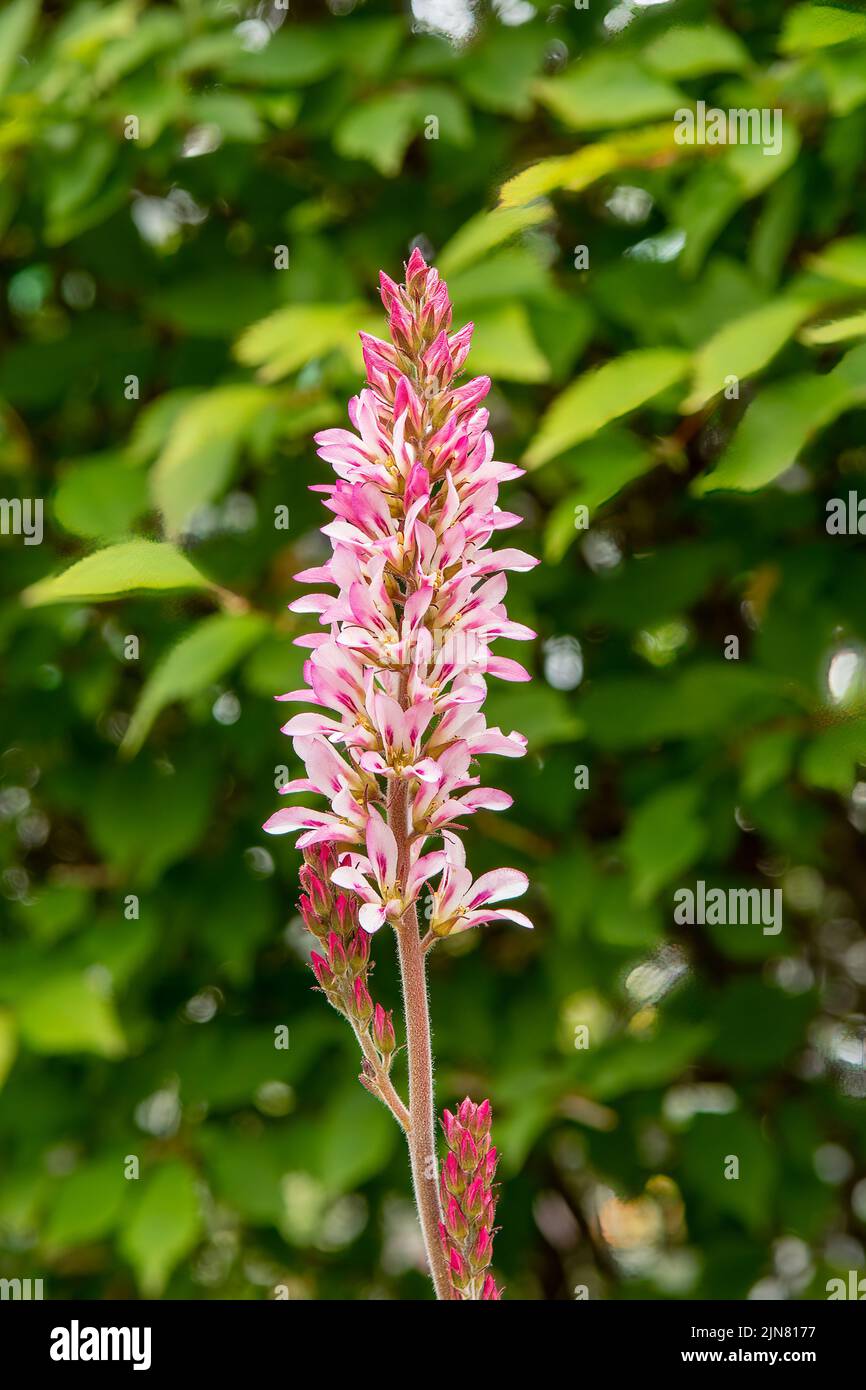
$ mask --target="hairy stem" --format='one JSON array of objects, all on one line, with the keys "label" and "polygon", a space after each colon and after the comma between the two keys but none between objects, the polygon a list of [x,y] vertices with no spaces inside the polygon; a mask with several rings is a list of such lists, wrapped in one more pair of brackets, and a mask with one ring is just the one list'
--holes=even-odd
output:
[{"label": "hairy stem", "polygon": [[[416,1202],[430,1271],[438,1300],[450,1299],[450,1280],[437,1228],[441,1220],[434,1121],[432,1053],[425,963],[419,933],[416,909],[413,904],[405,913],[396,932],[403,994],[408,1057],[410,1126],[407,1135]],[[398,869],[400,882],[405,884],[409,863],[409,845],[407,821],[407,785],[402,779],[393,779],[389,790],[388,819],[398,845]]]},{"label": "hairy stem", "polygon": [[372,1075],[363,1081],[369,1091],[377,1096],[391,1111],[404,1131],[408,1133],[410,1126],[410,1117],[409,1112],[380,1063],[376,1050],[367,1036],[352,1023],[352,1027],[363,1054],[369,1064]]}]

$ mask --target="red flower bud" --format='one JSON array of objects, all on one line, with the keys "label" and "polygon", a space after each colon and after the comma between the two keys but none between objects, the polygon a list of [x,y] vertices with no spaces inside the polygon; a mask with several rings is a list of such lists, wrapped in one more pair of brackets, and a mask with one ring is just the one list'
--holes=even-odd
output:
[{"label": "red flower bud", "polygon": [[348,959],[352,970],[356,975],[362,974],[368,965],[370,957],[370,939],[368,934],[359,929],[348,941],[347,946]]},{"label": "red flower bud", "polygon": [[480,1217],[484,1212],[489,1194],[485,1190],[483,1178],[479,1176],[473,1179],[467,1188],[463,1199],[463,1203],[467,1216],[474,1219]]},{"label": "red flower bud", "polygon": [[373,1037],[376,1046],[381,1053],[388,1055],[394,1050],[396,1043],[391,1011],[386,1012],[378,1002],[375,1007],[372,1027]]},{"label": "red flower bud", "polygon": [[331,896],[326,885],[308,865],[303,865],[298,876],[309,898],[314,912],[319,919],[325,919],[329,914],[331,907]]},{"label": "red flower bud", "polygon": [[469,1281],[469,1271],[463,1258],[457,1250],[452,1248],[450,1253],[449,1266],[452,1282],[455,1288],[460,1290],[466,1287]]},{"label": "red flower bud", "polygon": [[469,1127],[474,1139],[477,1141],[489,1135],[492,1121],[492,1109],[489,1100],[485,1100],[476,1107],[474,1115]]},{"label": "red flower bud", "polygon": [[368,1023],[374,1012],[373,1003],[366,986],[360,977],[355,979],[351,997],[351,1010],[354,1016],[363,1024]]},{"label": "red flower bud", "polygon": [[487,1227],[482,1227],[479,1231],[475,1242],[469,1254],[469,1259],[473,1268],[480,1270],[489,1265],[492,1258],[492,1238]]},{"label": "red flower bud", "polygon": [[460,1196],[464,1192],[466,1185],[466,1178],[453,1152],[449,1152],[442,1168],[442,1180],[446,1189],[451,1195]]},{"label": "red flower bud", "polygon": [[493,1276],[488,1274],[483,1285],[481,1297],[482,1301],[501,1301],[501,1292],[497,1287]]},{"label": "red flower bud", "polygon": [[498,1159],[498,1152],[495,1147],[491,1147],[486,1154],[484,1159],[483,1174],[486,1184],[490,1185],[493,1181],[495,1175]]},{"label": "red flower bud", "polygon": [[452,1239],[459,1242],[465,1240],[469,1230],[466,1218],[456,1198],[451,1196],[445,1211],[445,1226]]},{"label": "red flower bud", "polygon": [[319,985],[324,989],[330,988],[334,983],[334,976],[327,962],[324,958],[315,952],[311,953],[311,965]]},{"label": "red flower bud", "polygon": [[459,1105],[457,1113],[457,1117],[461,1125],[470,1128],[475,1114],[476,1108],[468,1096]]},{"label": "red flower bud", "polygon": [[301,895],[298,906],[306,928],[314,935],[321,938],[323,931],[323,927],[316,915],[309,897],[305,895]]},{"label": "red flower bud", "polygon": [[356,900],[341,893],[337,898],[334,905],[335,924],[338,931],[343,938],[350,936],[357,928],[358,906]]},{"label": "red flower bud", "polygon": [[459,1129],[457,1121],[454,1115],[446,1108],[443,1113],[443,1128],[447,1142],[450,1148],[455,1149],[459,1141]]},{"label": "red flower bud", "polygon": [[466,1172],[473,1172],[478,1162],[478,1152],[475,1144],[468,1131],[464,1130],[460,1138],[458,1154],[461,1168]]},{"label": "red flower bud", "polygon": [[342,975],[346,973],[349,967],[343,943],[335,933],[331,932],[328,937],[329,960],[332,969],[336,975]]}]

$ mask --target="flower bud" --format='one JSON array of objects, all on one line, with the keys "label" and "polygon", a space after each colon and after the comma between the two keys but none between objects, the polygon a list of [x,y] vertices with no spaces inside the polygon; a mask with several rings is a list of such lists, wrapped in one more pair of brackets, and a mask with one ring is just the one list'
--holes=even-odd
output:
[{"label": "flower bud", "polygon": [[469,1229],[466,1218],[456,1198],[451,1196],[445,1211],[445,1226],[451,1238],[456,1241],[461,1242],[467,1237]]},{"label": "flower bud", "polygon": [[479,1141],[489,1135],[492,1121],[492,1109],[489,1100],[485,1099],[475,1108],[475,1112],[469,1126],[470,1132],[475,1140]]},{"label": "flower bud", "polygon": [[329,915],[331,908],[331,896],[326,885],[319,877],[310,866],[305,864],[301,869],[299,875],[300,881],[310,901],[312,908],[318,919],[323,920]]},{"label": "flower bud", "polygon": [[351,1011],[353,1015],[362,1025],[368,1023],[374,1012],[373,1003],[366,986],[360,977],[355,979],[352,989],[351,998]]},{"label": "flower bud", "polygon": [[495,1147],[491,1147],[486,1154],[484,1159],[483,1174],[485,1182],[488,1186],[492,1183],[495,1175],[498,1159],[498,1152]]},{"label": "flower bud", "polygon": [[461,1290],[466,1287],[469,1282],[469,1272],[465,1261],[456,1249],[452,1248],[450,1254],[449,1267],[452,1283],[456,1289]]},{"label": "flower bud", "polygon": [[488,1195],[485,1190],[483,1179],[479,1176],[472,1180],[466,1190],[463,1200],[464,1209],[468,1217],[475,1219],[482,1215],[487,1204]]},{"label": "flower bud", "polygon": [[343,943],[335,933],[331,932],[328,937],[328,948],[330,965],[335,975],[344,975],[349,969],[348,963]]},{"label": "flower bud", "polygon": [[481,1227],[469,1255],[469,1260],[473,1269],[478,1270],[485,1268],[490,1264],[492,1257],[492,1238],[487,1227]]},{"label": "flower bud", "polygon": [[321,939],[324,933],[324,929],[313,908],[310,898],[303,893],[299,900],[298,907],[306,928],[314,935]]},{"label": "flower bud", "polygon": [[372,1032],[375,1044],[379,1051],[387,1056],[394,1050],[396,1043],[391,1011],[386,1012],[377,1002],[374,1012]]},{"label": "flower bud", "polygon": [[310,962],[318,983],[323,989],[328,990],[334,985],[334,976],[326,960],[320,955],[312,951]]},{"label": "flower bud", "polygon": [[478,1154],[476,1146],[469,1132],[465,1130],[460,1136],[458,1155],[461,1168],[468,1173],[474,1171],[478,1161]]},{"label": "flower bud", "polygon": [[456,1156],[453,1152],[449,1152],[442,1167],[442,1181],[449,1194],[459,1197],[464,1192],[466,1185],[466,1177],[459,1164]]},{"label": "flower bud", "polygon": [[345,938],[351,935],[357,927],[358,905],[354,898],[341,893],[337,896],[334,906],[334,920],[336,928],[340,935]]},{"label": "flower bud", "polygon": [[362,930],[358,930],[347,942],[347,955],[350,967],[355,975],[362,975],[367,967],[370,957],[370,936]]},{"label": "flower bud", "polygon": [[447,1108],[443,1112],[442,1125],[449,1148],[456,1149],[459,1139],[459,1127],[455,1117]]},{"label": "flower bud", "polygon": [[488,1274],[485,1279],[481,1296],[481,1301],[501,1301],[501,1292],[497,1287],[493,1276]]}]

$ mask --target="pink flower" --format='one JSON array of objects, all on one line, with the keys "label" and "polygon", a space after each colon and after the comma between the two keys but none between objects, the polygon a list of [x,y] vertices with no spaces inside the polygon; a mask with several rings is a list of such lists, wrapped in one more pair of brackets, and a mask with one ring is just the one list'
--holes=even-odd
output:
[{"label": "pink flower", "polygon": [[[340,859],[331,880],[361,901],[360,925],[373,932],[387,920],[396,925],[441,872],[441,883],[433,893],[433,933],[440,936],[501,919],[531,926],[524,914],[490,906],[525,891],[526,876],[509,868],[485,874],[473,884],[456,832],[477,810],[500,811],[512,804],[506,792],[481,787],[476,762],[481,755],[522,756],[527,744],[522,735],[487,726],[483,711],[489,677],[521,682],[531,678],[523,665],[490,649],[496,639],[532,640],[533,630],[507,617],[507,571],[528,571],[537,561],[519,548],[490,549],[493,536],[521,520],[498,506],[499,487],[523,471],[495,459],[484,401],[491,383],[484,377],[456,384],[471,347],[472,325],[451,331],[452,311],[446,285],[415,249],[400,286],[383,273],[380,282],[391,342],[361,334],[368,383],[349,404],[350,429],[326,429],[316,436],[319,454],[334,470],[336,481],[315,486],[332,517],[321,529],[332,545],[329,560],[296,576],[315,588],[289,605],[294,612],[317,616],[322,630],[297,639],[308,650],[303,687],[278,698],[308,705],[283,725],[307,771],[282,789],[284,795],[320,795],[328,809],[291,807],[276,811],[264,825],[269,834],[297,833],[299,848],[331,845]],[[399,786],[408,805],[408,853],[402,859],[393,827],[387,823],[389,796]]]},{"label": "pink flower", "polygon": [[523,895],[528,885],[527,875],[518,870],[505,868],[488,872],[473,882],[471,873],[465,868],[465,847],[455,835],[447,834],[446,860],[439,887],[433,892],[430,928],[436,937],[454,934],[493,920],[508,920],[528,928],[532,927],[531,921],[523,914],[512,909],[489,909],[488,904]]}]

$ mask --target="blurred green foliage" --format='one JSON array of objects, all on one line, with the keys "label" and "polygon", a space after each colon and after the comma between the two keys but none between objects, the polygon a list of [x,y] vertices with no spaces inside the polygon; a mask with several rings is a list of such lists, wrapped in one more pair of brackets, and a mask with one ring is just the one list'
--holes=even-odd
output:
[{"label": "blurred green foliage", "polygon": [[[295,902],[298,855],[260,833],[288,747],[271,696],[300,683],[291,574],[321,554],[313,430],[342,419],[361,378],[357,329],[378,330],[377,269],[396,275],[416,238],[448,276],[459,319],[477,323],[471,367],[490,373],[498,453],[528,467],[507,501],[526,518],[517,540],[548,562],[512,584],[512,614],[539,629],[533,685],[491,692],[491,721],[529,733],[530,756],[484,773],[516,796],[508,816],[477,815],[467,838],[476,872],[510,861],[530,872],[534,935],[492,928],[438,947],[431,972],[439,1099],[492,1096],[504,1183],[496,1266],[511,1298],[668,1297],[823,1296],[827,1278],[863,1264],[866,1229],[864,1036],[866,763],[866,561],[862,536],[827,534],[824,504],[864,486],[866,377],[866,19],[861,6],[674,0],[669,4],[415,4],[258,5],[12,0],[0,12],[0,255],[3,270],[0,453],[4,499],[45,499],[44,544],[2,535],[0,1078],[0,1273],[45,1277],[47,1296],[264,1298],[424,1297],[405,1154],[393,1121],[357,1084],[354,1040],[311,989]],[[673,112],[696,103],[784,112],[783,148],[675,144]],[[782,890],[785,926],[677,926],[672,894],[696,884]],[[376,938],[378,998],[398,1003],[391,943]],[[466,29],[456,44],[434,29],[444,8]]]}]

